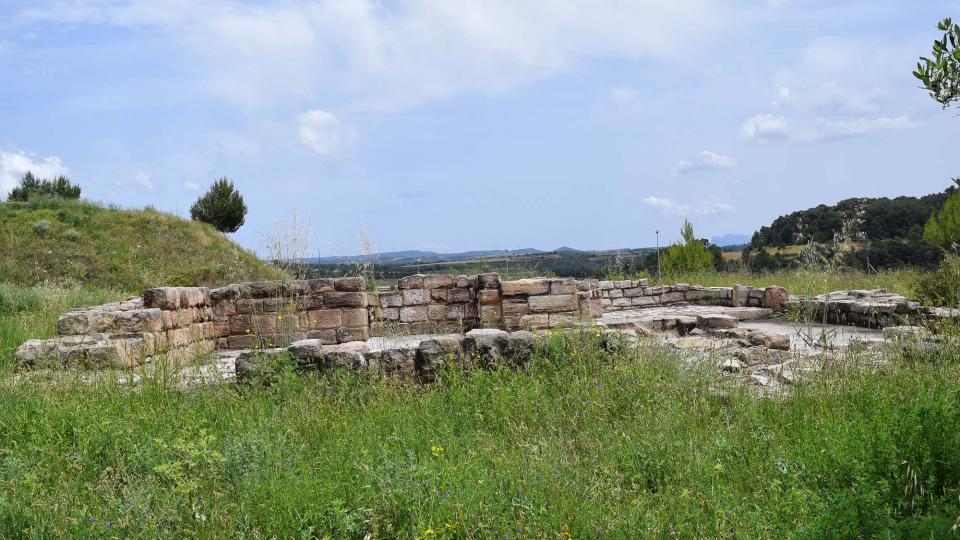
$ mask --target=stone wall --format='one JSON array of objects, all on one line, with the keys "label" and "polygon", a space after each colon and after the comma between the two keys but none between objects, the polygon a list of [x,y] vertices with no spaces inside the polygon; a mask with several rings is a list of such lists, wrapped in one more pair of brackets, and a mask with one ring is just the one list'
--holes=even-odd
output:
[{"label": "stone wall", "polygon": [[732,287],[707,287],[685,284],[680,284],[650,287],[646,279],[637,280],[599,281],[598,285],[601,304],[603,311],[616,311],[685,303],[718,305],[736,307],[765,307],[777,310],[781,309],[788,300],[787,291],[781,287],[773,287],[759,288],[736,285]]},{"label": "stone wall", "polygon": [[15,353],[20,362],[27,365],[88,364],[103,366],[133,366],[156,354],[188,359],[219,349],[281,348],[302,340],[316,340],[321,346],[369,340],[370,336],[432,334],[480,329],[531,330],[570,326],[581,320],[599,318],[605,311],[686,302],[728,305],[760,305],[777,309],[787,300],[783,288],[754,289],[745,287],[709,288],[686,285],[648,287],[646,281],[605,281],[564,278],[538,278],[504,281],[494,272],[474,276],[416,275],[399,279],[396,290],[369,292],[361,277],[242,283],[214,289],[195,287],[160,287],[146,290],[141,298],[71,311],[59,317],[57,339],[27,341]]}]

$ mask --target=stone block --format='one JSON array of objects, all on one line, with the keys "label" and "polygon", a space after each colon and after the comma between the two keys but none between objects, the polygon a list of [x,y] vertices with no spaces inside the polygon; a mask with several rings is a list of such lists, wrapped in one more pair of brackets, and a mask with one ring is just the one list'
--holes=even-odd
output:
[{"label": "stone block", "polygon": [[789,296],[785,288],[778,286],[769,286],[764,289],[762,307],[768,308],[777,311],[781,310],[789,300]]},{"label": "stone block", "polygon": [[697,327],[703,329],[728,329],[737,327],[738,321],[736,318],[728,315],[719,314],[697,315],[696,322]]},{"label": "stone block", "polygon": [[349,328],[343,327],[336,330],[337,336],[337,342],[342,343],[356,341],[365,341],[369,339],[369,333],[368,329],[365,325],[364,327]]},{"label": "stone block", "polygon": [[422,305],[430,303],[429,291],[426,289],[405,289],[401,291],[403,299],[403,304],[407,306],[416,305]]},{"label": "stone block", "polygon": [[399,293],[394,292],[392,293],[381,293],[379,296],[379,302],[381,307],[401,307],[403,304],[403,296]]},{"label": "stone block", "polygon": [[613,298],[611,301],[611,306],[616,307],[627,307],[631,306],[631,299],[627,298]]},{"label": "stone block", "polygon": [[415,274],[417,275],[408,276],[398,279],[398,288],[402,290],[409,289],[423,289],[424,278],[424,274]]},{"label": "stone block", "polygon": [[243,283],[239,285],[240,291],[240,298],[251,299],[258,299],[280,297],[283,289],[281,282],[275,281],[265,281],[261,282],[253,282]]},{"label": "stone block", "polygon": [[365,280],[361,277],[343,277],[334,279],[334,287],[335,291],[350,292],[359,292],[364,290]]},{"label": "stone block", "polygon": [[502,312],[504,316],[523,315],[529,313],[529,308],[527,298],[504,298],[502,304]]},{"label": "stone block", "polygon": [[575,279],[571,278],[553,278],[549,280],[550,284],[550,295],[563,295],[576,294],[578,291]]},{"label": "stone block", "polygon": [[143,294],[144,306],[148,308],[157,308],[165,310],[172,310],[180,308],[180,293],[177,287],[158,287],[145,290]]},{"label": "stone block", "polygon": [[334,292],[336,289],[334,279],[330,278],[319,278],[317,279],[312,279],[307,281],[307,284],[312,294],[317,294],[327,292]]},{"label": "stone block", "polygon": [[674,292],[669,292],[663,293],[660,297],[661,303],[673,303],[682,302],[686,300],[685,293],[680,291],[676,291]]},{"label": "stone block", "polygon": [[390,308],[381,308],[380,318],[385,321],[398,321],[400,317],[400,308],[392,307]]},{"label": "stone block", "polygon": [[326,308],[359,308],[366,307],[366,295],[361,292],[327,292],[323,293],[323,303]]},{"label": "stone block", "polygon": [[635,287],[633,288],[623,289],[623,296],[630,298],[639,297],[644,295],[644,290],[640,287]]},{"label": "stone block", "polygon": [[440,274],[430,274],[423,277],[423,288],[429,289],[448,288],[455,286],[455,280],[451,276]]},{"label": "stone block", "polygon": [[356,308],[352,309],[346,309],[340,310],[341,312],[342,325],[346,327],[359,327],[367,325],[368,319],[368,314],[366,309],[360,308]]},{"label": "stone block", "polygon": [[238,285],[230,285],[218,288],[210,289],[209,296],[211,303],[215,305],[220,302],[231,301],[237,300],[240,296],[240,289]]},{"label": "stone block", "polygon": [[501,284],[501,291],[504,297],[526,295],[538,295],[549,294],[551,285],[549,280],[542,278],[529,278],[512,281],[503,281]]},{"label": "stone block", "polygon": [[599,282],[599,288],[602,290],[608,290],[613,289],[615,288],[615,284],[613,281],[603,280]]},{"label": "stone block", "polygon": [[406,306],[400,309],[400,321],[405,323],[422,322],[428,320],[427,306],[423,305],[416,305],[414,306]]},{"label": "stone block", "polygon": [[430,289],[430,297],[432,302],[446,303],[449,301],[449,297],[450,289]]},{"label": "stone block", "polygon": [[464,305],[449,305],[443,306],[446,320],[451,321],[458,321],[464,319],[466,315],[466,311]]},{"label": "stone block", "polygon": [[570,311],[575,311],[579,308],[576,294],[556,295],[532,296],[528,300],[530,311],[536,313],[552,313]]},{"label": "stone block", "polygon": [[749,289],[743,285],[735,284],[731,290],[731,302],[734,307],[742,307],[747,306],[749,298]]},{"label": "stone block", "polygon": [[549,314],[544,313],[542,314],[533,314],[521,316],[520,323],[520,328],[531,329],[545,329],[550,327],[549,318]]},{"label": "stone block", "polygon": [[253,349],[259,347],[259,342],[257,336],[253,334],[246,334],[244,335],[232,335],[227,337],[227,347],[234,350],[241,349]]},{"label": "stone block", "polygon": [[442,304],[432,304],[427,306],[428,320],[433,321],[442,321],[446,319],[446,305]]},{"label": "stone block", "polygon": [[230,336],[230,326],[228,322],[224,321],[218,322],[211,322],[203,323],[203,337],[206,339],[212,339]]},{"label": "stone block", "polygon": [[466,303],[470,302],[474,299],[472,290],[468,288],[462,288],[458,287],[449,290],[449,302],[454,303]]},{"label": "stone block", "polygon": [[305,333],[308,339],[315,339],[319,340],[324,344],[335,344],[338,342],[336,329],[323,329],[319,330],[311,330]]},{"label": "stone block", "polygon": [[495,273],[486,273],[478,275],[479,288],[486,289],[499,289],[500,285],[500,278],[499,274]]},{"label": "stone block", "polygon": [[550,313],[548,316],[548,323],[550,328],[565,327],[572,326],[578,322],[579,318],[576,314],[566,313]]},{"label": "stone block", "polygon": [[456,279],[455,283],[456,287],[461,288],[476,288],[478,285],[478,280],[477,276],[469,276],[461,275]]},{"label": "stone block", "polygon": [[501,299],[499,290],[493,289],[483,289],[478,292],[478,302],[483,306],[496,305],[500,303]]},{"label": "stone block", "polygon": [[482,323],[498,323],[502,317],[502,312],[500,304],[494,305],[479,305],[479,317]]},{"label": "stone block", "polygon": [[445,366],[458,364],[462,362],[462,337],[456,336],[437,336],[420,342],[415,359],[415,368],[418,375],[423,381],[431,381],[435,379],[437,372]]},{"label": "stone block", "polygon": [[616,298],[620,298],[624,297],[624,294],[623,289],[617,288],[613,289],[608,290],[608,297],[612,299]]},{"label": "stone block", "polygon": [[205,287],[179,287],[179,293],[180,295],[179,304],[181,308],[206,306],[209,302],[209,289]]},{"label": "stone block", "polygon": [[633,306],[644,307],[655,306],[660,304],[660,297],[654,296],[643,296],[639,297],[635,297],[630,299],[630,304]]}]

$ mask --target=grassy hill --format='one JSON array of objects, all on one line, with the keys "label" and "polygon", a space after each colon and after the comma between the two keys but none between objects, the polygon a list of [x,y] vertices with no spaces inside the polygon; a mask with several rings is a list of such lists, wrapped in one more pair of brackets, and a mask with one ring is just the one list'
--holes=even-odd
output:
[{"label": "grassy hill", "polygon": [[56,199],[36,199],[26,203],[0,202],[0,281],[28,285],[43,283],[72,284],[137,293],[148,287],[163,285],[216,285],[239,281],[282,277],[280,271],[239,246],[207,224],[187,220],[151,209],[139,210],[123,210],[87,202]]}]

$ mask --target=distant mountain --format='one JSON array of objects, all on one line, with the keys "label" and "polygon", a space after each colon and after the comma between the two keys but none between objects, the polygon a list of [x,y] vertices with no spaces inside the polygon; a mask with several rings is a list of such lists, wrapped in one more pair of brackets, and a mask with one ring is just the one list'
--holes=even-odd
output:
[{"label": "distant mountain", "polygon": [[720,236],[712,237],[710,242],[715,245],[721,247],[733,245],[737,245],[748,244],[751,239],[750,235],[734,233],[729,233]]},{"label": "distant mountain", "polygon": [[585,251],[576,249],[570,247],[564,246],[563,246],[552,251],[555,253],[585,253]]},{"label": "distant mountain", "polygon": [[377,253],[369,255],[333,256],[329,257],[307,258],[304,262],[321,265],[332,265],[361,263],[371,259],[376,263],[393,265],[404,264],[467,260],[494,257],[517,256],[540,254],[546,252],[533,248],[523,248],[515,250],[478,250],[454,253],[441,253],[429,251],[411,250]]}]

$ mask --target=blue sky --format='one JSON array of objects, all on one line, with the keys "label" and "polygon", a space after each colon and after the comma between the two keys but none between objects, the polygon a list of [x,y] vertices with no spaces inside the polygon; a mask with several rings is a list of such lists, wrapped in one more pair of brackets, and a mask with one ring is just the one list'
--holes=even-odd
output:
[{"label": "blue sky", "polygon": [[928,54],[940,18],[960,15],[958,2],[873,1],[569,0],[320,1],[180,0],[5,0],[0,7],[0,191],[6,192],[27,168],[45,176],[64,172],[82,186],[85,197],[132,207],[148,205],[187,216],[190,204],[218,176],[234,179],[250,207],[246,224],[233,238],[264,254],[266,239],[297,215],[311,253],[326,255],[356,253],[364,233],[377,250],[423,249],[446,250],[573,246],[599,249],[653,245],[655,228],[675,239],[683,218],[691,219],[700,237],[751,232],[784,213],[853,196],[920,195],[945,189],[960,171],[956,140],[960,119],[931,100],[910,75],[918,55]]}]

